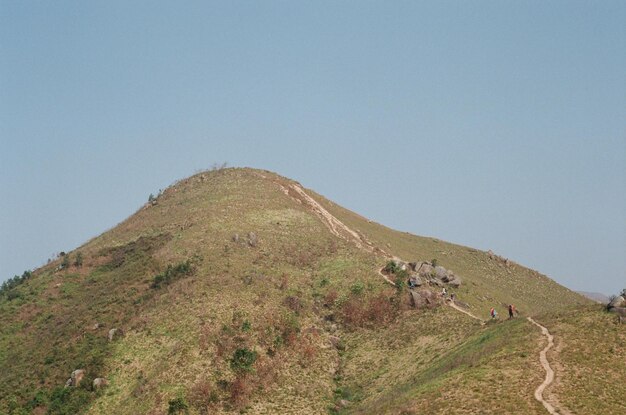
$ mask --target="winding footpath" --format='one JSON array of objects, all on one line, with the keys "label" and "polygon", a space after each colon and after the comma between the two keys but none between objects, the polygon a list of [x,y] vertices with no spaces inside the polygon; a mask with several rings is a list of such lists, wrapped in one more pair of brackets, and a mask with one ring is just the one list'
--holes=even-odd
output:
[{"label": "winding footpath", "polygon": [[[391,255],[373,244],[362,235],[350,228],[325,209],[322,205],[305,192],[303,188],[296,184],[291,184],[287,187],[277,183],[281,189],[281,191],[298,202],[308,205],[312,212],[321,219],[321,220],[333,234],[347,241],[354,243],[358,248],[373,252],[378,252],[383,254],[390,259],[400,259]],[[559,415],[556,409],[543,398],[543,392],[554,380],[554,372],[547,359],[547,353],[554,345],[554,339],[547,328],[538,323],[530,317],[527,317],[528,321],[540,328],[543,334],[547,337],[548,343],[546,347],[540,352],[540,362],[546,373],[545,381],[535,390],[534,395],[535,399],[541,403],[551,415]],[[458,311],[467,315],[470,317],[479,321],[484,325],[485,321],[466,310],[460,307],[452,301],[446,301],[446,304]],[[386,282],[394,286],[396,285],[388,276],[383,273],[382,270],[378,270],[379,275],[383,277]],[[290,190],[295,193],[299,197],[294,197]]]},{"label": "winding footpath", "polygon": [[548,386],[554,381],[554,370],[551,368],[547,359],[547,351],[554,346],[554,339],[547,328],[538,323],[530,317],[527,317],[527,320],[540,328],[542,332],[548,339],[548,344],[540,353],[540,362],[546,372],[546,377],[542,384],[535,390],[534,395],[536,400],[543,404],[543,405],[550,414],[554,415],[558,415],[557,410],[543,398],[543,392],[547,386]]}]

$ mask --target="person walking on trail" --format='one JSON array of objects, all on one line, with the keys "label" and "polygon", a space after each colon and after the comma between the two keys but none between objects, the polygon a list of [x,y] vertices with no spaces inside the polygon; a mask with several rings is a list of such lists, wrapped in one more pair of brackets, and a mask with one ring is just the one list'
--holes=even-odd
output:
[{"label": "person walking on trail", "polygon": [[509,318],[510,319],[512,319],[514,316],[514,309],[512,304],[508,306]]},{"label": "person walking on trail", "polygon": [[445,287],[444,287],[442,291],[442,294],[441,294],[443,298],[446,298],[447,294],[447,291]]},{"label": "person walking on trail", "polygon": [[497,317],[497,312],[493,306],[490,310],[490,315],[492,319],[496,319]]}]

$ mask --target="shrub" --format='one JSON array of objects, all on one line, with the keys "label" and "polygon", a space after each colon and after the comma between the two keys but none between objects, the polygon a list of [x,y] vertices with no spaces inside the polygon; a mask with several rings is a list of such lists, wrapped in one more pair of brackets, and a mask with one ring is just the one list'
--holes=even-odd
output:
[{"label": "shrub", "polygon": [[384,269],[387,273],[391,273],[394,274],[398,271],[398,267],[395,261],[388,261]]},{"label": "shrub", "polygon": [[172,283],[176,280],[184,276],[191,275],[193,272],[193,268],[189,260],[185,261],[176,265],[168,265],[165,271],[161,273],[154,276],[151,288],[159,288],[165,285],[168,285]]},{"label": "shrub", "polygon": [[257,358],[257,353],[253,351],[246,348],[239,348],[234,352],[233,356],[230,361],[230,366],[232,370],[238,373],[243,373],[250,372],[254,369],[252,367],[255,362]]},{"label": "shrub", "polygon": [[353,294],[358,295],[362,294],[365,288],[362,282],[355,282],[350,288],[350,290]]},{"label": "shrub", "polygon": [[74,266],[78,267],[82,267],[83,263],[83,256],[81,252],[79,252],[76,254],[76,258],[74,262]]},{"label": "shrub", "polygon": [[438,262],[436,258],[435,258],[431,260],[431,263],[433,267],[434,267],[438,266]]},{"label": "shrub", "polygon": [[324,298],[324,305],[328,307],[331,307],[335,305],[335,301],[336,301],[338,297],[338,293],[335,289],[330,289],[326,294]]},{"label": "shrub", "polygon": [[242,323],[241,330],[245,332],[249,332],[251,329],[251,322],[250,324],[249,320],[246,320]]},{"label": "shrub", "polygon": [[61,270],[62,269],[66,269],[69,268],[70,264],[70,256],[69,254],[65,254],[64,256],[63,254],[63,259],[60,265]]},{"label": "shrub", "polygon": [[300,298],[295,296],[289,296],[284,299],[283,303],[290,309],[297,314],[298,314],[302,311],[304,307]]},{"label": "shrub", "polygon": [[13,277],[2,283],[0,287],[0,297],[5,296],[9,300],[19,298],[23,295],[14,289],[21,284],[32,277],[32,271],[26,270],[21,276],[17,275]]},{"label": "shrub", "polygon": [[247,375],[241,374],[229,385],[230,399],[232,404],[236,407],[242,407],[247,403],[249,399],[253,389],[250,380]]},{"label": "shrub", "polygon": [[187,403],[183,397],[178,397],[169,401],[168,414],[169,415],[173,415],[178,414],[182,412],[187,413],[188,407]]},{"label": "shrub", "polygon": [[201,413],[207,413],[210,408],[219,401],[219,394],[215,387],[207,380],[201,380],[192,387],[189,398],[190,404],[194,406]]}]

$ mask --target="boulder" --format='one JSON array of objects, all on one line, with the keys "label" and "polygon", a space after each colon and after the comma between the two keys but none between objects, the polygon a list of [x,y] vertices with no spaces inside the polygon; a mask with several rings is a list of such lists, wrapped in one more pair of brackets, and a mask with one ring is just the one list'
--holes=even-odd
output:
[{"label": "boulder", "polygon": [[434,269],[430,264],[424,262],[420,264],[422,265],[418,265],[417,270],[420,276],[427,277],[431,275],[433,273]]},{"label": "boulder", "polygon": [[436,278],[442,281],[447,282],[448,278],[448,272],[444,267],[440,266],[436,266],[434,270],[435,270],[435,272]]},{"label": "boulder", "polygon": [[75,369],[71,374],[71,376],[67,381],[65,385],[67,387],[75,387],[79,386],[80,383],[84,377],[85,373],[85,369]]},{"label": "boulder", "polygon": [[253,232],[249,232],[248,235],[248,242],[249,246],[254,247],[256,247],[258,243],[258,239],[257,235]]},{"label": "boulder", "polygon": [[426,290],[410,290],[411,302],[414,308],[418,309],[431,308],[438,307],[441,303],[441,297],[437,294],[432,291],[426,289]]},{"label": "boulder", "polygon": [[625,298],[622,296],[617,296],[612,300],[611,300],[607,307],[608,308],[610,309],[616,307],[626,307],[626,298]]},{"label": "boulder", "polygon": [[113,328],[109,330],[108,335],[108,340],[111,341],[112,341],[121,334],[121,330],[120,330],[116,328]]},{"label": "boulder", "polygon": [[454,288],[459,288],[462,283],[461,279],[457,276],[454,276],[454,280],[453,278],[450,282],[449,280],[449,285]]},{"label": "boulder", "polygon": [[418,287],[423,285],[423,281],[422,280],[419,276],[418,274],[412,274],[409,278],[409,286]]},{"label": "boulder", "polygon": [[104,378],[96,378],[95,380],[94,378],[92,385],[94,390],[98,389],[107,385],[108,383],[108,381]]}]

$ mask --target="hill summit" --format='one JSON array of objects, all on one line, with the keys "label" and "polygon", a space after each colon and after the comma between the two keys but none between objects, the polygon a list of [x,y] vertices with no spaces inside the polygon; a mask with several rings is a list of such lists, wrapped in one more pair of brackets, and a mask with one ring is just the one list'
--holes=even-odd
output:
[{"label": "hill summit", "polygon": [[[544,375],[538,357],[543,339],[541,331],[522,317],[589,307],[590,302],[541,274],[495,254],[389,229],[333,203],[296,182],[267,171],[235,167],[199,173],[167,188],[119,225],[28,275],[0,296],[0,413],[100,414],[339,413],[543,413],[542,404],[533,397],[533,385],[539,385]],[[519,311],[514,318],[504,321],[510,303]],[[503,318],[490,319],[491,307]]]}]

